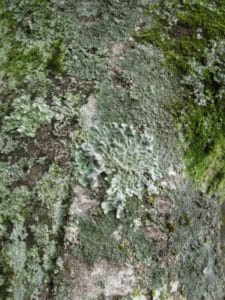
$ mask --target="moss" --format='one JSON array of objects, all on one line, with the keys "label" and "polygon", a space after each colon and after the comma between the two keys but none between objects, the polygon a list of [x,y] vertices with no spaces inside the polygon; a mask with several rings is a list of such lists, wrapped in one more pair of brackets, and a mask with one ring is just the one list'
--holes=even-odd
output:
[{"label": "moss", "polygon": [[40,52],[35,48],[31,49],[28,51],[24,51],[22,43],[18,42],[13,44],[13,45],[7,54],[7,61],[2,67],[4,68],[8,75],[13,76],[16,80],[20,81],[26,73],[30,71],[31,66],[36,69],[40,64],[40,62],[42,59]]},{"label": "moss", "polygon": [[188,59],[192,57],[196,57],[199,59],[204,59],[204,50],[207,45],[206,39],[200,39],[193,35],[189,36],[182,36],[174,38],[169,35],[165,28],[161,25],[156,25],[148,29],[145,29],[139,33],[135,35],[137,41],[145,44],[147,43],[151,43],[158,47],[163,49],[165,56],[167,64],[172,71],[175,71],[176,74],[182,74],[187,73],[191,70],[188,61]]},{"label": "moss", "polygon": [[137,41],[143,43],[143,44],[152,43],[157,46],[159,47],[164,45],[162,36],[164,35],[164,28],[162,24],[158,23],[150,28],[147,28],[135,34],[134,36]]},{"label": "moss", "polygon": [[177,74],[184,74],[190,72],[191,70],[188,60],[190,58],[196,57],[197,59],[204,60],[204,50],[208,43],[206,39],[200,38],[194,35],[186,36],[172,37],[167,33],[165,28],[161,25],[160,27],[156,25],[148,29],[146,29],[135,35],[137,41],[145,44],[147,43],[151,43],[163,49],[168,67]]},{"label": "moss", "polygon": [[211,6],[209,1],[207,1],[203,4],[197,1],[193,5],[193,1],[187,1],[184,5],[183,10],[180,10],[177,15],[179,23],[184,26],[188,27],[194,30],[201,28],[203,32],[204,37],[208,39],[212,39],[223,38],[225,31],[225,27],[224,18],[225,12],[224,7],[225,1],[217,1],[217,3]]},{"label": "moss", "polygon": [[175,117],[182,125],[187,144],[185,158],[188,171],[198,184],[204,184],[206,189],[214,191],[218,190],[222,191],[225,179],[224,158],[222,154],[225,123],[225,112],[223,108],[224,96],[223,89],[224,83],[222,79],[224,75],[223,66],[223,59],[220,54],[225,51],[222,39],[225,33],[225,16],[224,1],[218,1],[212,5],[209,1],[202,2],[198,1],[187,1],[180,3],[177,0],[170,3],[165,3],[161,2],[157,5],[150,7],[148,13],[152,12],[155,18],[155,23],[151,28],[146,28],[135,35],[137,41],[143,43],[152,43],[164,50],[165,62],[170,69],[174,71],[175,75],[179,78],[184,89],[183,98],[175,109],[177,113]]},{"label": "moss", "polygon": [[167,223],[167,227],[169,231],[170,232],[175,232],[177,227],[175,223],[169,222]]},{"label": "moss", "polygon": [[63,32],[66,19],[62,19],[58,20],[56,16],[56,7],[52,1],[45,1],[33,0],[28,5],[26,1],[19,4],[15,1],[2,1],[1,5],[2,7],[0,12],[1,16],[1,32],[0,39],[3,41],[0,48],[1,58],[0,66],[1,68],[1,74],[8,85],[7,90],[19,88],[29,90],[34,94],[41,81],[41,90],[43,90],[47,80],[49,73],[58,73],[62,74],[65,70],[63,61],[65,52],[63,44],[65,34]]},{"label": "moss", "polygon": [[225,147],[224,142],[224,134],[225,116],[222,112],[218,111],[218,106],[212,105],[205,107],[195,105],[189,108],[187,114],[183,120],[186,125],[186,129],[184,131],[189,145],[186,151],[186,163],[188,171],[195,179],[198,184],[204,183],[205,187],[213,191],[217,191],[222,192],[222,188],[224,185],[224,170],[225,164],[223,152]]},{"label": "moss", "polygon": [[2,28],[0,35],[0,39],[3,37],[6,32],[9,33],[10,33],[11,30],[15,29],[16,23],[16,19],[15,21],[14,16],[12,12],[7,9],[7,5],[6,5],[5,1],[1,0],[0,3],[0,18],[1,30]]},{"label": "moss", "polygon": [[49,73],[58,74],[62,74],[65,72],[64,59],[65,53],[64,44],[62,40],[56,40],[51,47],[51,56],[47,63],[47,64],[46,68],[51,72]]},{"label": "moss", "polygon": [[33,74],[34,70],[38,70],[43,73],[58,74],[63,74],[65,71],[64,60],[65,52],[63,40],[59,40],[53,41],[40,41],[42,42],[35,41],[32,46],[27,47],[26,43],[19,41],[15,42],[11,41],[12,45],[6,54],[7,60],[1,64],[2,71],[4,71],[9,80],[16,81],[17,85],[22,83],[28,76]]}]

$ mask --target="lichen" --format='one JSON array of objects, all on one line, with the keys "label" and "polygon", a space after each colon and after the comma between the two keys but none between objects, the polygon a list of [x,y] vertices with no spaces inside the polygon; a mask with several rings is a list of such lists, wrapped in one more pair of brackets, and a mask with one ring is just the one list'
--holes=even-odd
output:
[{"label": "lichen", "polygon": [[[149,1],[88,0],[82,1],[0,0],[0,68],[0,127],[0,192],[0,244],[1,248],[0,269],[0,299],[28,299],[32,298],[67,299],[75,281],[82,273],[82,266],[85,266],[88,281],[99,262],[105,259],[119,271],[127,263],[135,270],[135,279],[140,280],[135,288],[146,291],[146,298],[153,290],[162,291],[172,281],[180,281],[180,293],[193,299],[222,299],[223,283],[219,268],[217,250],[218,237],[216,200],[197,192],[192,185],[187,187],[182,185],[186,178],[181,171],[183,167],[176,130],[171,114],[176,108],[175,119],[184,130],[186,138],[186,163],[190,174],[198,181],[203,180],[215,190],[223,190],[223,111],[222,107],[223,89],[223,42],[219,41],[224,34],[223,18],[224,10],[223,1],[182,1],[159,2],[162,8],[157,18],[148,6]],[[73,190],[79,180],[87,186],[86,190],[93,195],[93,204],[84,213],[78,198],[73,199]],[[122,45],[122,52],[112,60],[112,52],[117,44]],[[99,203],[107,204],[107,209],[117,210],[119,220],[113,210],[104,215]],[[81,267],[72,269],[74,259]],[[186,101],[176,101],[184,93]],[[167,109],[171,102],[176,102],[171,110]],[[213,19],[215,23],[208,25],[209,19]],[[90,104],[93,99],[94,105],[93,113]],[[175,82],[181,83],[181,90]],[[173,77],[170,70],[175,71]],[[131,295],[124,298],[132,299]]]},{"label": "lichen", "polygon": [[155,184],[156,180],[160,178],[157,156],[154,152],[154,144],[153,137],[146,132],[140,133],[131,126],[123,124],[112,123],[100,128],[95,127],[90,130],[87,142],[81,145],[81,151],[76,155],[77,159],[77,173],[78,182],[83,185],[89,185],[93,188],[100,186],[100,181],[102,176],[105,192],[105,198],[102,203],[102,207],[105,213],[106,213],[116,208],[118,218],[120,218],[127,198],[137,196],[140,200],[145,186],[150,194],[154,194],[159,193]]},{"label": "lichen", "polygon": [[64,202],[68,195],[68,178],[55,164],[49,169],[49,173],[44,176],[37,184],[33,191],[29,191],[27,187],[23,186],[16,188],[12,194],[6,186],[10,179],[6,172],[1,190],[1,213],[0,217],[1,233],[1,242],[2,246],[0,263],[1,267],[1,284],[2,296],[7,297],[12,297],[16,299],[22,299],[28,297],[37,297],[40,293],[43,287],[45,281],[51,277],[51,273],[55,268],[55,262],[57,258],[59,249],[57,243],[57,238],[61,233],[65,212]]},{"label": "lichen", "polygon": [[22,136],[34,137],[37,130],[40,126],[46,125],[50,123],[53,117],[53,113],[48,105],[45,103],[43,98],[37,96],[33,101],[29,95],[24,95],[14,100],[12,105],[13,111],[9,116],[5,116],[2,122],[2,128],[3,132],[8,133],[13,131],[18,133]]}]

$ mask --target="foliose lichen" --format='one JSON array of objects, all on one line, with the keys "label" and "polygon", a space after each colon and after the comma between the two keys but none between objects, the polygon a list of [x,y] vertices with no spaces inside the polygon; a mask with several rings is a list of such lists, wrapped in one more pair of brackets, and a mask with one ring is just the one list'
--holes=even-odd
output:
[{"label": "foliose lichen", "polygon": [[1,266],[0,276],[1,296],[11,299],[23,299],[27,297],[38,297],[43,288],[43,286],[49,279],[53,270],[60,267],[59,260],[59,250],[57,241],[58,237],[61,233],[65,210],[64,202],[68,194],[68,177],[64,176],[62,170],[55,165],[52,165],[47,173],[37,184],[32,192],[25,186],[17,187],[11,193],[8,187],[13,178],[12,174],[16,171],[12,168],[7,170],[5,165],[2,174],[2,182],[0,186],[1,192],[0,234],[1,252],[0,266]]},{"label": "foliose lichen", "polygon": [[109,212],[113,209],[117,209],[117,217],[120,217],[127,198],[137,196],[140,200],[145,186],[150,194],[156,194],[158,191],[155,183],[160,177],[157,156],[154,152],[154,144],[153,137],[147,132],[138,132],[134,127],[123,124],[111,123],[99,128],[97,127],[90,129],[86,143],[82,144],[80,149],[76,155],[76,167],[78,182],[84,186],[89,185],[93,188],[98,188],[101,184],[101,178],[103,181],[103,186],[105,190],[105,197],[102,203],[102,207],[105,213]]},{"label": "foliose lichen", "polygon": [[42,126],[50,123],[53,117],[53,113],[48,105],[47,105],[42,97],[36,97],[33,101],[29,95],[24,95],[19,97],[14,100],[12,105],[13,111],[9,116],[5,116],[2,122],[3,123],[2,128],[3,132],[15,131],[23,136],[34,137],[37,129]]}]

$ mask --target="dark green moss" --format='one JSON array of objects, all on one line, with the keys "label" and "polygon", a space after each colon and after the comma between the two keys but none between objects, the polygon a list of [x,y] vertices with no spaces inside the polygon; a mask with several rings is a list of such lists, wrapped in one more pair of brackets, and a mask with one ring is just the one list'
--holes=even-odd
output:
[{"label": "dark green moss", "polygon": [[225,11],[224,9],[225,1],[215,1],[218,2],[212,5],[211,1],[205,1],[204,5],[199,1],[193,4],[193,1],[188,1],[183,5],[183,9],[179,11],[177,15],[180,25],[187,27],[193,30],[201,29],[204,36],[208,39],[212,39],[223,38],[225,33],[225,26],[224,19]]},{"label": "dark green moss", "polygon": [[162,24],[158,23],[157,24],[150,28],[147,28],[138,33],[134,35],[136,40],[144,44],[148,43],[152,43],[157,46],[163,46],[164,44],[162,40],[162,36],[164,33],[164,28]]},{"label": "dark green moss", "polygon": [[3,68],[6,71],[7,75],[17,80],[17,81],[21,81],[24,76],[29,72],[29,68],[31,67],[35,69],[39,66],[42,59],[41,55],[38,50],[34,48],[29,51],[25,54],[23,44],[19,42],[13,44],[13,46],[9,51],[7,57],[8,58],[7,63],[3,64]]},{"label": "dark green moss", "polygon": [[162,48],[164,51],[166,60],[169,67],[178,74],[182,74],[187,73],[191,71],[191,69],[188,63],[188,58],[195,57],[201,60],[205,59],[204,58],[204,50],[207,45],[206,39],[198,39],[195,35],[187,36],[171,37],[166,31],[166,29],[161,25],[157,24],[151,28],[144,30],[136,35],[135,36],[136,40],[140,42],[145,44],[147,43],[151,43],[158,47]]},{"label": "dark green moss", "polygon": [[167,227],[170,233],[171,232],[175,232],[176,231],[176,227],[177,227],[175,223],[169,222],[167,223]]},{"label": "dark green moss", "polygon": [[51,57],[48,61],[47,64],[47,68],[50,72],[51,73],[55,74],[60,73],[64,73],[65,70],[63,62],[65,53],[63,42],[62,40],[58,40],[54,42],[51,48],[51,53],[52,51]]}]

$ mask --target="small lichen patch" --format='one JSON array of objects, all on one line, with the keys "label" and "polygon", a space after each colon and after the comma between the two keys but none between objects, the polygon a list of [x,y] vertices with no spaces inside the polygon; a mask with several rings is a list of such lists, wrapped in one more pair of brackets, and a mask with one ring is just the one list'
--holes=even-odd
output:
[{"label": "small lichen patch", "polygon": [[53,117],[53,113],[49,106],[45,103],[43,97],[36,97],[33,101],[29,95],[25,95],[15,99],[12,105],[13,109],[14,109],[10,116],[6,116],[3,120],[3,131],[6,132],[15,131],[23,136],[34,137],[37,129],[42,126],[50,123]]}]

